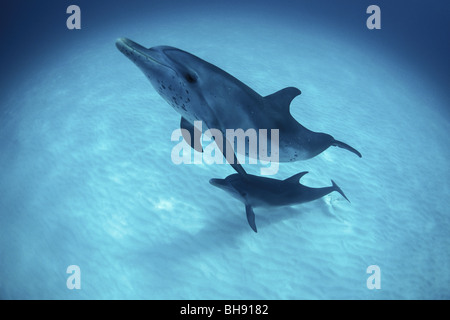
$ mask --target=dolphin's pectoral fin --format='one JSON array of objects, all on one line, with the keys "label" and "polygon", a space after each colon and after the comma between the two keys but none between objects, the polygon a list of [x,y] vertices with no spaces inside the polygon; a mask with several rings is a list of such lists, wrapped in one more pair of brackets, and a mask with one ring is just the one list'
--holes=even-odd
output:
[{"label": "dolphin's pectoral fin", "polygon": [[361,158],[362,157],[361,153],[352,147],[345,143],[337,140],[334,140],[331,145],[334,146],[336,146],[347,150],[354,153]]},{"label": "dolphin's pectoral fin", "polygon": [[[182,116],[180,124],[180,128],[186,130],[182,130],[181,129],[184,140],[194,149],[199,152],[203,152],[201,141],[201,138],[202,132],[184,118]],[[189,134],[186,133],[188,132]]]},{"label": "dolphin's pectoral fin", "polygon": [[299,173],[298,173],[284,180],[286,182],[291,183],[298,184],[300,180],[304,175],[308,173],[308,171],[303,172]]},{"label": "dolphin's pectoral fin", "polygon": [[257,230],[255,222],[255,215],[251,206],[252,205],[247,204],[246,207],[246,214],[248,222],[250,226],[255,233],[257,233]]},{"label": "dolphin's pectoral fin", "polygon": [[[239,162],[237,158],[233,148],[230,142],[227,140],[225,135],[223,135],[222,139],[223,143],[221,144],[219,143],[217,144],[221,152],[224,156],[228,162],[233,168],[238,173],[244,176],[248,175],[242,166]],[[232,152],[233,159],[231,161],[231,155],[230,153],[227,157],[227,154],[231,152]],[[227,151],[230,150],[232,151]]]},{"label": "dolphin's pectoral fin", "polygon": [[[230,164],[235,170],[235,171],[244,176],[248,175],[242,166],[239,162],[230,143],[227,139],[224,139],[227,145],[227,150],[233,150],[233,163],[230,163]],[[225,153],[222,152],[224,155],[225,157]]]},{"label": "dolphin's pectoral fin", "polygon": [[264,98],[268,106],[276,107],[278,112],[282,114],[290,113],[289,111],[290,105],[293,99],[297,96],[301,94],[301,92],[298,88],[292,87],[287,87],[265,97]]}]

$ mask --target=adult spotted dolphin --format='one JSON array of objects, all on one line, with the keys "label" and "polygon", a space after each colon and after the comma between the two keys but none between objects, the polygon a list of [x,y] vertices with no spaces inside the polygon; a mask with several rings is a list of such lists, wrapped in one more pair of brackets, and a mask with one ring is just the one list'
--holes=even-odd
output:
[{"label": "adult spotted dolphin", "polygon": [[302,185],[299,181],[307,172],[302,172],[284,180],[280,180],[271,178],[256,176],[248,174],[244,177],[239,174],[234,174],[230,175],[224,179],[210,179],[212,185],[224,190],[245,204],[246,208],[246,214],[249,225],[256,233],[257,231],[253,207],[262,207],[285,206],[293,205],[312,201],[320,198],[334,191],[339,192],[345,199],[349,201],[341,189],[332,180],[332,186],[321,188],[313,188]]},{"label": "adult spotted dolphin", "polygon": [[[312,158],[331,146],[337,146],[348,150],[362,157],[357,150],[327,134],[310,131],[304,127],[293,118],[289,110],[291,101],[302,92],[298,89],[293,87],[285,88],[268,96],[263,97],[246,85],[221,69],[189,53],[173,47],[165,46],[152,47],[148,49],[126,38],[119,38],[116,42],[117,48],[140,68],[160,95],[181,115],[181,128],[187,130],[190,134],[187,142],[192,146],[201,146],[200,141],[193,141],[193,137],[201,138],[194,126],[194,121],[201,121],[209,128],[219,129],[224,135],[223,140],[227,147],[235,143],[225,140],[225,129],[240,129],[244,130],[253,129],[259,133],[259,129],[279,129],[279,162],[289,162]],[[245,174],[243,169],[239,164],[233,166],[238,173]],[[270,136],[266,145],[271,145]],[[202,151],[202,147],[197,147],[197,151]]]}]

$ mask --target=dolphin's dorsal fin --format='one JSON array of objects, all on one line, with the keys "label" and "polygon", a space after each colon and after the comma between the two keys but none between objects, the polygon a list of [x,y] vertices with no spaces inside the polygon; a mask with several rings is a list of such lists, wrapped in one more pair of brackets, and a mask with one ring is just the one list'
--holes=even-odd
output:
[{"label": "dolphin's dorsal fin", "polygon": [[284,180],[285,182],[290,183],[298,184],[300,180],[304,175],[308,173],[308,171],[303,172],[299,173],[298,173]]},{"label": "dolphin's dorsal fin", "polygon": [[273,107],[277,108],[277,110],[281,113],[289,113],[289,108],[292,101],[295,97],[301,94],[301,92],[298,88],[292,87],[287,87],[263,98],[267,101],[267,104]]},{"label": "dolphin's dorsal fin", "polygon": [[[199,152],[203,152],[201,141],[201,138],[202,132],[184,118],[182,116],[180,123],[180,128],[183,129],[187,130],[187,132],[183,130],[182,129],[182,134],[185,141],[194,149]],[[189,132],[189,134],[186,133]],[[194,140],[197,139],[196,141]]]}]

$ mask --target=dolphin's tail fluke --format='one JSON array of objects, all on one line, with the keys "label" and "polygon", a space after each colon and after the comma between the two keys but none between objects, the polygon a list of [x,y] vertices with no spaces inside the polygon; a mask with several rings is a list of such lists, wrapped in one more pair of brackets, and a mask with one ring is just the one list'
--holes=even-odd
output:
[{"label": "dolphin's tail fluke", "polygon": [[354,153],[361,158],[362,157],[361,153],[352,147],[345,143],[337,140],[334,140],[332,144],[333,146],[337,146],[338,147],[343,148]]},{"label": "dolphin's tail fluke", "polygon": [[350,201],[346,196],[339,186],[332,180],[331,179],[332,184],[332,188],[335,189],[333,190],[339,192],[346,200],[350,202]]}]

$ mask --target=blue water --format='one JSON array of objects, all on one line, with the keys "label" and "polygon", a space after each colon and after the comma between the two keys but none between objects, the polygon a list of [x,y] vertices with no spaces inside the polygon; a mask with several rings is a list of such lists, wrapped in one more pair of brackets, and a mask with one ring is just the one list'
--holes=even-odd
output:
[{"label": "blue water", "polygon": [[[405,10],[405,3],[394,6],[379,2],[382,12],[382,30],[369,31],[365,27],[365,8],[372,3],[345,1],[341,8],[324,0],[317,4],[243,3],[194,2],[189,4],[114,2],[110,7],[78,2],[82,11],[82,30],[65,29],[65,8],[71,3],[59,1],[37,15],[12,7],[17,17],[36,17],[27,23],[10,17],[2,51],[3,72],[0,101],[0,299],[433,299],[450,299],[450,221],[449,118],[447,57],[450,52],[442,18],[449,8],[425,7],[417,1],[410,2],[410,11]],[[223,178],[234,172],[229,165],[176,165],[171,162],[171,132],[179,127],[180,116],[157,94],[143,74],[114,47],[115,38],[125,36],[149,47],[164,44],[184,49],[224,69],[264,96],[287,86],[296,86],[303,91],[291,104],[292,115],[310,130],[327,132],[362,152],[363,158],[334,147],[307,161],[281,164],[276,178],[283,179],[301,171],[310,171],[301,182],[312,187],[330,186],[330,178],[337,182],[352,202],[348,203],[337,192],[305,205],[272,209],[256,208],[258,234],[249,229],[243,204],[208,183],[210,178]],[[393,11],[418,16],[421,8],[424,20],[414,38],[403,23],[408,17],[393,18]],[[81,270],[81,290],[69,290],[66,285],[68,265],[78,265]],[[381,271],[381,289],[368,290],[366,268],[377,264]],[[246,171],[257,175],[260,167],[247,165]]]}]

